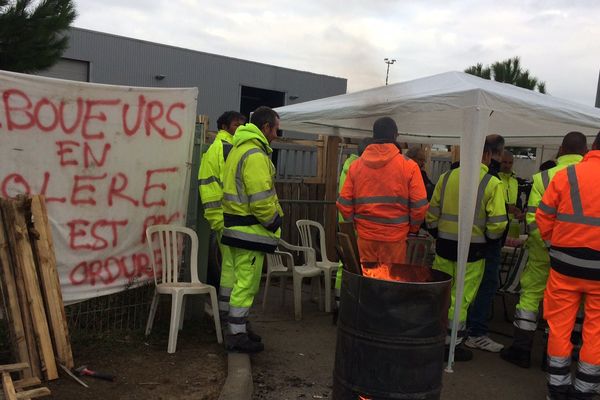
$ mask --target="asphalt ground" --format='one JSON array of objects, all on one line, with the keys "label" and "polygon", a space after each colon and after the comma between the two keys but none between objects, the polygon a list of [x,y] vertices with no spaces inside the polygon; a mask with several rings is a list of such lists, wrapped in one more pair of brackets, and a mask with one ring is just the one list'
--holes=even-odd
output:
[{"label": "asphalt ground", "polygon": [[[254,386],[253,399],[261,400],[272,399],[282,400],[291,399],[327,399],[332,397],[332,378],[335,356],[336,328],[332,323],[332,316],[320,310],[317,304],[310,300],[309,288],[306,284],[303,296],[303,320],[294,321],[291,289],[286,291],[286,303],[282,305],[280,291],[274,286],[270,292],[265,313],[261,309],[262,291],[257,297],[251,318],[255,331],[261,335],[265,344],[265,351],[251,357]],[[545,375],[541,369],[542,350],[540,330],[538,331],[530,369],[519,368],[500,359],[498,354],[474,350],[474,360],[455,364],[453,373],[443,372],[443,386],[441,398],[446,400],[545,399],[546,391]],[[491,338],[506,345],[511,343],[512,324],[505,320],[501,298],[496,296],[494,315],[490,323]],[[508,297],[508,316],[513,314],[516,296]]]}]

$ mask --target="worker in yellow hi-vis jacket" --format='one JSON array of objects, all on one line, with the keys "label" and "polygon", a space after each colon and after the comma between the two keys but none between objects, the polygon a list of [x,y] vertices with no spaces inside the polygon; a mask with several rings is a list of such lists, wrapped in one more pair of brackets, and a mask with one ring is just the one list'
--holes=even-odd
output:
[{"label": "worker in yellow hi-vis jacket", "polygon": [[265,252],[274,252],[280,239],[283,212],[275,190],[274,182],[275,168],[269,156],[272,152],[270,142],[276,138],[279,125],[278,113],[267,107],[260,107],[251,115],[251,122],[238,128],[233,140],[234,146],[226,162],[223,183],[223,206],[224,228],[221,242],[228,250],[224,253],[229,258],[227,262],[233,264],[234,281],[229,303],[228,332],[225,336],[226,348],[231,351],[250,353],[262,351],[264,347],[258,335],[251,335],[247,327],[249,312],[259,287]]},{"label": "worker in yellow hi-vis jacket", "polygon": [[233,286],[234,278],[232,265],[227,263],[231,258],[223,254],[229,249],[221,245],[221,237],[224,225],[222,205],[223,191],[223,177],[225,161],[233,147],[233,137],[238,127],[245,123],[245,118],[241,113],[234,111],[227,111],[218,118],[217,123],[219,130],[214,141],[203,155],[198,175],[198,181],[200,198],[204,211],[204,216],[217,237],[222,258],[219,289],[219,308],[222,324],[225,328],[229,309],[229,299]]}]

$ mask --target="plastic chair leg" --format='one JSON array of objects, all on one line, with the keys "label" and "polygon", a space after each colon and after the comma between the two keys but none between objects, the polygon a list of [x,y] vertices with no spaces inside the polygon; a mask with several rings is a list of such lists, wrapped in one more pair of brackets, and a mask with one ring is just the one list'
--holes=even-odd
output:
[{"label": "plastic chair leg", "polygon": [[263,296],[262,309],[263,313],[265,312],[267,299],[268,291],[269,285],[270,287],[271,278],[271,274],[267,273],[264,290]]},{"label": "plastic chair leg", "polygon": [[174,353],[176,349],[178,333],[179,322],[181,315],[182,296],[178,293],[174,293],[172,296],[171,316],[169,332],[168,346],[167,353]]},{"label": "plastic chair leg", "polygon": [[[318,306],[319,311],[323,311],[324,309],[324,305],[322,301],[321,275],[320,277],[320,275],[311,278],[311,301],[315,302]],[[317,289],[317,294],[315,297],[315,289]]]},{"label": "plastic chair leg", "polygon": [[332,271],[330,270],[326,270],[324,274],[325,296],[325,312],[330,313],[331,311],[331,289],[332,291],[331,285]]},{"label": "plastic chair leg", "polygon": [[220,316],[218,310],[218,304],[217,293],[215,288],[211,287],[209,293],[211,300],[212,309],[216,332],[217,338],[219,344],[223,343],[222,328],[221,330]]},{"label": "plastic chair leg", "polygon": [[301,320],[301,306],[302,284],[302,277],[298,275],[294,274],[293,279],[293,284],[294,304],[294,308],[295,320]]},{"label": "plastic chair leg", "polygon": [[187,297],[184,295],[182,295],[181,315],[180,316],[178,330],[180,331],[183,329],[183,325],[185,317],[186,307]]},{"label": "plastic chair leg", "polygon": [[284,306],[285,304],[285,291],[287,282],[287,278],[285,275],[281,275],[280,278],[281,299],[281,306]]},{"label": "plastic chair leg", "polygon": [[145,334],[147,337],[150,333],[153,326],[153,323],[155,316],[159,299],[160,294],[156,292],[155,292],[150,308],[150,310],[146,326]]}]

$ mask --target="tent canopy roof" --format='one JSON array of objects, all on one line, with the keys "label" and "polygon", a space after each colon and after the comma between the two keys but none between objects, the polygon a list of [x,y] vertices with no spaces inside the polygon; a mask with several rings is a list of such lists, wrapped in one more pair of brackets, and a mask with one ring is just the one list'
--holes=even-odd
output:
[{"label": "tent canopy roof", "polygon": [[395,119],[402,137],[398,140],[419,143],[458,144],[462,135],[468,127],[468,115],[471,110],[489,110],[488,133],[500,133],[511,146],[538,146],[542,144],[560,144],[564,135],[570,131],[579,131],[593,139],[600,129],[600,109],[584,105],[508,84],[488,80],[460,72],[448,72],[414,80],[283,107],[276,110],[281,115],[281,129],[309,133],[359,138],[371,136],[373,122],[384,115]]}]

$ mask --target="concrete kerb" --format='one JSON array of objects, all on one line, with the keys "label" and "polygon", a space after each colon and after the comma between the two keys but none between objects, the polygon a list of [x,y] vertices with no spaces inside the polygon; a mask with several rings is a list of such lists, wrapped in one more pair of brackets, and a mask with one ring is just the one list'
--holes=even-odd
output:
[{"label": "concrete kerb", "polygon": [[228,353],[228,373],[222,390],[219,396],[218,400],[251,400],[253,393],[253,389],[252,372],[250,358],[248,354],[236,353]]}]

